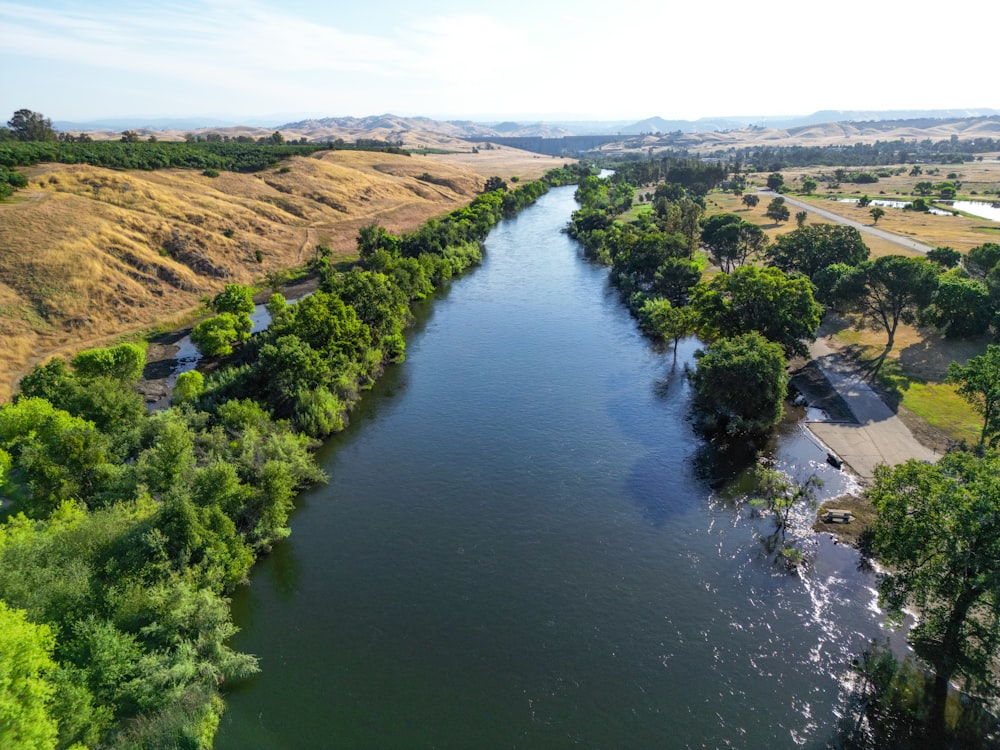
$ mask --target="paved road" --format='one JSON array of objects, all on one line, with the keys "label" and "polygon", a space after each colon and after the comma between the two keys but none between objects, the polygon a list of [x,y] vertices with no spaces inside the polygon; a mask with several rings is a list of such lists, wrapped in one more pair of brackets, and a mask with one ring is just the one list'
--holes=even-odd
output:
[{"label": "paved road", "polygon": [[[784,197],[787,204],[804,209],[833,222],[856,228],[863,234],[867,234],[891,242],[908,249],[925,254],[933,248],[925,244],[845,217],[832,211],[785,195]],[[760,190],[758,194],[769,199],[778,197],[778,193],[767,190]]]},{"label": "paved road", "polygon": [[807,426],[816,437],[838,456],[866,483],[872,479],[875,466],[879,464],[897,465],[911,458],[933,462],[940,458],[935,452],[918,442],[905,424],[880,398],[870,387],[856,368],[834,350],[825,338],[819,338],[810,346],[811,355],[830,383],[847,403],[857,423],[808,422]]}]

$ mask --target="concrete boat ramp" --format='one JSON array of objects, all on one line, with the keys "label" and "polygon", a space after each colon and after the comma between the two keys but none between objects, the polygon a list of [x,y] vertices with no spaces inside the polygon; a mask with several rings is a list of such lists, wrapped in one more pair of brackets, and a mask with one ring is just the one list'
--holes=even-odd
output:
[{"label": "concrete boat ramp", "polygon": [[932,462],[939,458],[939,454],[918,442],[905,424],[881,399],[855,370],[821,337],[811,345],[810,350],[814,361],[853,414],[855,422],[808,421],[806,426],[833,454],[841,459],[866,483],[873,478],[875,466],[879,464],[897,465],[911,458]]}]

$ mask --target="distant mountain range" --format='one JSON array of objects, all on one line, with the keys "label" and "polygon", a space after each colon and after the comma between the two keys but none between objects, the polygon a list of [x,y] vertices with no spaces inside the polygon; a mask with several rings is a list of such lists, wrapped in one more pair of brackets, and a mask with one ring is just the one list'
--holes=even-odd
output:
[{"label": "distant mountain range", "polygon": [[464,139],[503,137],[560,138],[567,136],[606,135],[630,136],[648,134],[727,132],[752,127],[787,129],[826,123],[862,123],[878,129],[883,122],[886,129],[904,122],[917,127],[920,120],[928,126],[947,119],[1000,116],[1000,109],[971,108],[959,110],[890,110],[886,111],[826,110],[799,116],[734,116],[679,120],[652,117],[638,121],[593,121],[477,122],[469,120],[438,120],[426,117],[406,117],[389,114],[360,117],[332,117],[305,119],[282,124],[266,118],[249,118],[239,121],[214,118],[169,118],[121,117],[81,122],[60,121],[53,123],[57,130],[119,132],[128,130],[190,132],[204,132],[241,126],[295,133],[314,139],[329,137],[355,137],[400,138],[412,132],[434,133],[451,138]]}]

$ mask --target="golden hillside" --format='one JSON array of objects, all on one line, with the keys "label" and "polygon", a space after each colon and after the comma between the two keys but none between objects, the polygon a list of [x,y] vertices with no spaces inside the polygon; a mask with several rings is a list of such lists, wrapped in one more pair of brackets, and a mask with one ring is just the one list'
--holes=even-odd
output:
[{"label": "golden hillside", "polygon": [[[214,179],[192,170],[119,171],[80,165],[44,165],[26,170],[30,184],[0,209],[0,400],[8,400],[14,384],[30,367],[56,353],[67,354],[145,329],[194,310],[203,296],[217,293],[226,283],[253,283],[272,271],[303,265],[320,242],[330,245],[340,256],[353,255],[358,228],[375,219],[394,232],[410,231],[431,216],[441,215],[471,200],[489,175],[536,177],[554,165],[551,160],[508,150],[508,160],[474,161],[474,154],[441,158],[344,151],[327,151],[286,161],[276,167],[257,174],[225,173]],[[427,172],[435,182],[418,179]]]}]

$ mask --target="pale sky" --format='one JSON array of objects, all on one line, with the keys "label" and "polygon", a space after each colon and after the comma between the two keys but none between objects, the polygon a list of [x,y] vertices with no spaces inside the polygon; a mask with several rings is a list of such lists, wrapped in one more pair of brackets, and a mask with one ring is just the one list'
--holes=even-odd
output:
[{"label": "pale sky", "polygon": [[765,3],[725,0],[678,3],[665,0],[507,0],[479,3],[444,0],[246,0],[0,0],[0,123],[24,107],[59,121],[129,115],[157,117],[273,117],[276,124],[303,116],[360,116],[388,113],[449,119],[584,119],[623,120],[806,114],[825,109],[850,110],[1000,108],[1000,87],[995,86],[999,11],[995,0],[971,0],[922,12],[916,2],[771,0]]}]

